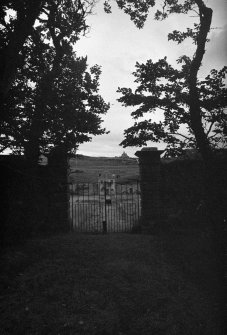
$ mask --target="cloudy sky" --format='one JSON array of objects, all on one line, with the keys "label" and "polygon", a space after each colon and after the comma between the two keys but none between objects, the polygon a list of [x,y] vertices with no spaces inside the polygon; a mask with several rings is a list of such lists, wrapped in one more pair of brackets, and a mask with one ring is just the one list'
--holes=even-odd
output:
[{"label": "cloudy sky", "polygon": [[[116,91],[118,87],[135,87],[133,73],[136,62],[140,63],[145,62],[149,59],[155,61],[166,56],[168,61],[174,65],[177,58],[182,54],[193,55],[195,48],[188,39],[179,45],[173,42],[168,42],[167,36],[168,32],[175,30],[185,30],[185,27],[190,27],[198,18],[184,15],[173,15],[165,21],[161,22],[153,20],[154,9],[150,13],[143,29],[137,29],[126,14],[121,11],[113,3],[112,14],[106,14],[103,10],[103,1],[100,0],[94,9],[94,14],[89,16],[87,19],[88,24],[91,28],[89,34],[81,39],[76,46],[77,54],[83,56],[88,55],[88,65],[98,64],[102,66],[102,73],[100,81],[100,93],[106,102],[110,102],[111,107],[104,119],[103,125],[111,132],[107,135],[97,136],[93,138],[92,142],[83,144],[79,148],[78,153],[81,154],[95,156],[120,156],[124,150],[128,155],[133,156],[138,149],[134,147],[122,148],[119,144],[123,139],[123,131],[134,123],[130,115],[133,109],[123,107],[116,99],[120,96]],[[220,68],[227,64],[227,24],[226,20],[227,14],[227,0],[206,0],[207,5],[213,9],[213,14],[212,29],[210,33],[210,41],[207,45],[206,52],[200,74],[201,78],[205,75],[213,68]],[[161,149],[165,148],[165,144],[152,144],[151,142],[150,146],[157,146]],[[154,117],[158,118],[158,114]]]}]

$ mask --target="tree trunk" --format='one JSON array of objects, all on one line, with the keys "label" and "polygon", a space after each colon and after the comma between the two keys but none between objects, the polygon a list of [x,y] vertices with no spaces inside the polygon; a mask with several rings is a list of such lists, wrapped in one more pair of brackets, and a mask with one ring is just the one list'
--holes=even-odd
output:
[{"label": "tree trunk", "polygon": [[197,77],[199,69],[200,68],[205,51],[205,47],[212,20],[212,9],[206,7],[203,3],[203,1],[197,0],[196,2],[199,8],[200,16],[200,30],[198,35],[197,44],[197,48],[195,54],[191,63],[188,81],[189,85],[189,104],[190,110],[191,126],[193,130],[196,140],[199,149],[203,157],[204,161],[208,163],[212,158],[212,153],[207,136],[206,135],[203,128],[202,121],[200,103],[198,91],[197,86]]},{"label": "tree trunk", "polygon": [[188,80],[189,88],[189,101],[191,126],[195,136],[198,148],[201,154],[205,164],[206,202],[209,215],[210,231],[212,235],[214,252],[214,256],[216,263],[216,269],[218,278],[217,299],[219,299],[217,308],[218,310],[217,314],[219,319],[220,335],[224,330],[224,313],[225,309],[224,298],[224,256],[224,221],[226,213],[225,212],[223,199],[220,199],[219,190],[217,184],[217,173],[219,173],[215,167],[217,164],[217,160],[214,155],[210,146],[202,124],[202,120],[199,96],[197,86],[197,79],[199,68],[200,68],[205,51],[205,47],[212,20],[212,9],[205,6],[204,2],[201,0],[195,0],[196,3],[199,9],[200,19],[200,28],[197,41],[197,48],[191,64]]},{"label": "tree trunk", "polygon": [[45,74],[41,80],[37,89],[38,93],[37,95],[34,114],[31,121],[30,134],[29,140],[25,149],[25,153],[26,157],[31,163],[36,163],[37,165],[38,158],[40,154],[40,141],[42,138],[45,129],[44,122],[45,113],[48,113],[47,108],[48,103],[44,97],[51,97],[54,83],[54,80],[58,77],[60,68],[60,64],[63,56],[63,51],[60,55],[57,51],[53,62],[53,66],[51,70]]}]

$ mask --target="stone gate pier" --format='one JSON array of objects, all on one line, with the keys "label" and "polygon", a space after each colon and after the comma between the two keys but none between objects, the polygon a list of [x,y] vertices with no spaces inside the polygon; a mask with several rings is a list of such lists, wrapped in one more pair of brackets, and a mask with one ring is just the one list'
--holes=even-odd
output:
[{"label": "stone gate pier", "polygon": [[140,176],[141,180],[140,182],[141,194],[141,217],[142,231],[145,233],[151,233],[155,232],[161,222],[162,215],[161,196],[161,164],[160,155],[165,151],[159,150],[155,147],[146,147],[141,150],[136,152],[135,154],[139,159]]}]

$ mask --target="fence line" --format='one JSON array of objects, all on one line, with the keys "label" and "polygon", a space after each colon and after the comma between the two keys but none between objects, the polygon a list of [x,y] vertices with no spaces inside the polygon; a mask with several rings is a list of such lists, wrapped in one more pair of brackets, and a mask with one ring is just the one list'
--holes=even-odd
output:
[{"label": "fence line", "polygon": [[70,198],[70,211],[73,230],[80,232],[129,232],[134,226],[138,225],[141,210],[140,205],[140,191],[139,182],[137,181],[133,184],[112,184],[104,182],[93,183],[69,184]]}]

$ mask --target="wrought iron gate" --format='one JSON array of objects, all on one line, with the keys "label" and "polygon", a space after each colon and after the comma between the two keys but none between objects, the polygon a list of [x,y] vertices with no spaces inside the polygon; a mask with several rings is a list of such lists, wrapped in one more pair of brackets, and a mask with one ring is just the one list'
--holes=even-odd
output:
[{"label": "wrought iron gate", "polygon": [[128,232],[138,223],[140,215],[140,194],[139,181],[132,184],[117,184],[105,181],[100,183],[84,184],[70,184],[70,211],[73,230],[80,232],[88,232],[93,233],[104,232]]}]

